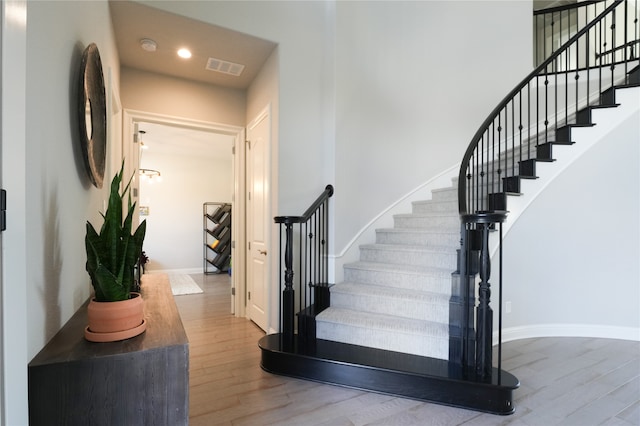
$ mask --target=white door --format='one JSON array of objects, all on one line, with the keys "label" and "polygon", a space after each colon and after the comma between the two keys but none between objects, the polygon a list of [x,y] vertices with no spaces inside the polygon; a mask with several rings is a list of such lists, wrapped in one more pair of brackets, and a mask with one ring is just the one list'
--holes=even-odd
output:
[{"label": "white door", "polygon": [[272,254],[268,253],[270,220],[269,213],[269,185],[270,119],[269,107],[268,107],[251,122],[247,129],[247,149],[246,153],[247,187],[247,267],[247,316],[261,328],[266,331],[268,326],[268,290],[269,258]]}]

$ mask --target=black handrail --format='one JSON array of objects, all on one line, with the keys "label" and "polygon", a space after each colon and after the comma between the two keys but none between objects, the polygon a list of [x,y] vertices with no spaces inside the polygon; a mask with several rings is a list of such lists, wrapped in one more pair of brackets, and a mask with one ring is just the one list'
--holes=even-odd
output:
[{"label": "black handrail", "polygon": [[[520,193],[520,179],[536,177],[535,161],[552,161],[551,144],[570,144],[570,128],[579,124],[590,125],[590,108],[598,102],[612,106],[608,93],[618,83],[617,79],[627,82],[630,61],[639,61],[632,48],[639,40],[637,9],[632,17],[627,7],[616,16],[621,5],[628,6],[631,0],[615,0],[590,22],[588,22],[537,67],[499,103],[484,121],[465,152],[458,176],[458,205],[461,222],[461,247],[459,255],[460,290],[452,296],[462,300],[462,340],[450,353],[450,360],[462,366],[469,376],[482,380],[492,380],[492,348],[493,314],[490,304],[491,286],[489,282],[491,267],[488,239],[490,230],[499,228],[498,242],[500,265],[502,271],[502,224],[507,216],[506,193]],[[502,278],[499,272],[499,314],[498,371],[501,365]],[[480,278],[478,305],[473,301],[475,277],[479,272]],[[624,29],[624,35],[617,40],[616,24]],[[556,60],[566,69],[558,73]],[[575,86],[569,90],[569,73]],[[624,65],[617,74],[615,66],[619,64]],[[558,85],[564,85],[563,90],[558,92]],[[475,310],[476,320],[471,319]],[[596,81],[591,82],[592,73]],[[629,36],[630,27],[634,33]]]},{"label": "black handrail", "polygon": [[317,209],[321,205],[329,198],[333,195],[334,191],[333,186],[329,184],[325,188],[325,190],[314,202],[305,212],[302,216],[278,216],[274,218],[275,223],[301,223],[306,222]]},{"label": "black handrail", "polygon": [[[312,292],[311,287],[328,289],[326,284],[328,279],[328,254],[329,216],[328,201],[335,191],[332,185],[327,185],[321,194],[301,216],[279,216],[274,218],[275,223],[280,224],[280,275],[279,280],[283,287],[280,300],[280,322],[279,327],[282,334],[282,343],[287,347],[293,345],[295,330],[295,322],[296,302],[295,298],[296,286],[299,295],[297,306],[299,313],[299,320],[298,333],[302,339],[306,338],[303,331],[309,330],[310,338],[315,338],[315,325],[311,331],[307,323],[307,313],[301,312],[313,307],[317,298],[324,298],[324,293],[318,291]],[[293,236],[296,229],[298,233],[297,246]],[[295,270],[294,257],[298,260],[298,268]],[[293,281],[297,273],[297,282]],[[297,223],[298,227],[294,228]]]},{"label": "black handrail", "polygon": [[[584,35],[598,24],[621,4],[627,2],[623,0],[617,0],[608,7],[595,19],[579,31],[540,65],[536,68],[515,87],[494,109],[484,121],[473,137],[464,155],[461,165],[458,178],[458,202],[460,215],[472,213],[469,209],[467,203],[467,180],[472,178],[468,170],[473,154],[484,140],[483,135],[490,130],[502,132],[502,126],[495,127],[495,122],[508,105],[517,99],[522,103],[522,91],[529,86],[529,91],[533,80],[542,76],[548,76],[547,68],[571,48]],[[490,148],[487,142],[487,147],[482,147],[483,153],[486,152],[487,156],[496,154],[495,146]],[[488,173],[484,173],[479,178],[486,178],[483,183],[489,185]],[[486,210],[484,202],[477,202],[478,210]],[[493,187],[502,183],[493,181],[489,184]],[[521,133],[523,127],[521,121],[518,127]],[[607,66],[613,66],[615,61],[611,61]],[[545,117],[545,124],[548,125],[548,117]],[[504,152],[500,146],[498,153]],[[532,101],[527,96],[527,102]],[[476,183],[480,186],[479,179]],[[498,169],[499,175],[502,170]],[[515,126],[515,121],[511,124]]]}]

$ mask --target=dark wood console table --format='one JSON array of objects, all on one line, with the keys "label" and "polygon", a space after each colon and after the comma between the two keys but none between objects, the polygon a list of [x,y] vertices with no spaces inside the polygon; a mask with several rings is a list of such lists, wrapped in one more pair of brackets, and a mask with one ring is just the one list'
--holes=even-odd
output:
[{"label": "dark wood console table", "polygon": [[28,365],[29,421],[31,426],[42,425],[188,425],[189,355],[188,340],[175,304],[167,276],[163,273],[142,276],[142,293],[145,303],[146,331],[140,335],[123,341],[106,343],[93,343],[84,339],[84,329],[87,323],[86,302],[64,326],[33,359]]}]

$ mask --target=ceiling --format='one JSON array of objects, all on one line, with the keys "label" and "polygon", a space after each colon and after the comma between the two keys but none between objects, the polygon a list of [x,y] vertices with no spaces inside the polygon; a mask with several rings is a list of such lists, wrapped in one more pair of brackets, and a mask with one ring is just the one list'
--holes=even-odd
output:
[{"label": "ceiling", "polygon": [[[110,0],[109,5],[121,66],[128,67],[175,77],[237,89],[246,89],[252,82],[275,47],[275,43],[248,35],[163,11],[131,1]],[[246,66],[239,76],[207,70],[206,65],[210,57]],[[157,44],[157,49],[154,53],[142,50],[140,39],[153,39]],[[177,50],[184,47],[190,49],[193,55],[190,59],[183,59],[177,56]]]},{"label": "ceiling", "polygon": [[[275,43],[166,12],[131,1],[110,0],[109,4],[120,62],[122,66],[194,81],[242,90],[249,86],[275,47]],[[139,122],[139,130],[146,132],[141,135],[143,142],[149,153],[217,159],[231,159],[232,137],[198,130],[146,122]],[[206,70],[205,65],[210,57],[244,65],[244,69],[239,77]],[[141,48],[140,39],[153,39],[157,44],[156,52],[147,52]],[[189,59],[183,59],[177,56],[177,49],[188,47],[194,55]]]}]

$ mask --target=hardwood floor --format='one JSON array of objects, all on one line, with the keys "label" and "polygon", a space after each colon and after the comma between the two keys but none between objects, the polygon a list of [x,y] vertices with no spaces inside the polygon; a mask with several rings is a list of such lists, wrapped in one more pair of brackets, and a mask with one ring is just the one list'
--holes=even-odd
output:
[{"label": "hardwood floor", "polygon": [[566,425],[572,426],[607,425],[640,425],[640,342],[586,338],[539,338],[508,342],[503,345],[503,368],[520,378],[521,386],[515,393],[516,413],[510,416],[498,416],[362,391],[272,375],[261,370],[258,339],[264,334],[253,322],[230,315],[230,287],[228,275],[191,275],[205,293],[175,297],[190,343],[190,425],[337,425],[525,425],[529,426]]}]

